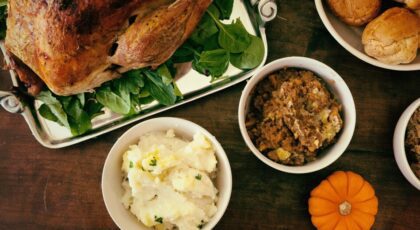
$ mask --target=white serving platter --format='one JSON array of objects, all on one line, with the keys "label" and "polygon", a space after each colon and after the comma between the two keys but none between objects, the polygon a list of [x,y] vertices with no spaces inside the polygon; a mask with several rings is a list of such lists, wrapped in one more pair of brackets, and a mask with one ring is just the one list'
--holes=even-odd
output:
[{"label": "white serving platter", "polygon": [[[274,0],[263,0],[259,1],[255,0],[246,1],[242,0],[235,0],[234,4],[234,8],[231,19],[240,18],[247,30],[251,33],[262,38],[265,48],[265,54],[264,59],[260,66],[252,70],[244,71],[231,66],[229,68],[225,75],[227,77],[212,83],[210,78],[200,74],[191,69],[185,74],[177,78],[176,83],[180,90],[184,94],[184,99],[171,106],[162,106],[155,102],[142,107],[142,112],[136,115],[127,117],[116,114],[106,110],[104,114],[97,117],[92,121],[93,127],[91,131],[79,136],[72,136],[69,130],[55,123],[45,119],[39,114],[37,110],[42,103],[35,100],[26,100],[11,92],[0,91],[0,104],[9,112],[21,114],[28,125],[33,135],[40,144],[48,148],[61,148],[72,145],[91,139],[159,113],[182,105],[217,92],[239,83],[247,79],[253,75],[255,71],[263,66],[266,61],[268,50],[264,24],[276,17],[277,11],[277,7]],[[18,87],[20,83],[14,71],[10,71],[10,76],[15,87]],[[6,63],[9,63],[3,43],[0,43],[0,47],[5,57]]]}]

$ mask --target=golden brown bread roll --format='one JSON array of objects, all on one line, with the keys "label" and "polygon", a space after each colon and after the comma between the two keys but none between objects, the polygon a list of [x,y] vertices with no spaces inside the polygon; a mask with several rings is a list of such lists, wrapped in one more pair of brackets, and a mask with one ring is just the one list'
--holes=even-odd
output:
[{"label": "golden brown bread roll", "polygon": [[420,10],[420,0],[395,0],[395,1],[406,4],[407,7],[414,10]]},{"label": "golden brown bread roll", "polygon": [[381,4],[381,0],[327,0],[327,2],[334,14],[341,20],[347,24],[355,26],[360,26],[365,24],[369,22],[376,17],[380,9]]},{"label": "golden brown bread roll", "polygon": [[362,41],[366,53],[382,62],[390,64],[394,64],[409,63],[415,59],[419,45],[420,21],[419,17],[407,9],[403,8],[395,7],[386,11],[367,25],[362,36]]}]

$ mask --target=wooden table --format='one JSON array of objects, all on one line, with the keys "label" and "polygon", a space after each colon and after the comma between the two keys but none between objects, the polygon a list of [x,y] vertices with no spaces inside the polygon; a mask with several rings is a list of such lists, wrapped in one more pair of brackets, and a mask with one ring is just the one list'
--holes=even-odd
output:
[{"label": "wooden table", "polygon": [[[409,104],[420,96],[420,71],[405,73],[380,69],[362,62],[343,49],[329,34],[322,24],[316,12],[313,1],[299,1],[281,0],[279,17],[268,25],[269,60],[294,55],[311,57],[326,63],[338,72],[345,80],[353,93],[357,110],[357,125],[353,139],[348,149],[340,159],[330,166],[318,172],[305,175],[293,175],[279,172],[270,168],[257,159],[246,146],[241,137],[237,122],[237,105],[244,83],[238,85],[224,91],[162,114],[161,116],[181,117],[202,125],[217,137],[227,152],[231,164],[234,179],[232,196],[228,209],[216,229],[313,229],[307,209],[307,202],[310,191],[323,179],[335,170],[352,170],[361,174],[373,184],[379,199],[379,210],[374,229],[418,229],[420,225],[420,193],[406,181],[395,163],[392,148],[392,137],[395,125],[400,115]],[[103,203],[100,185],[102,168],[108,151],[116,140],[128,127],[123,128],[90,141],[68,148],[57,150],[46,149],[35,141],[22,117],[0,110],[0,229],[113,229],[117,228],[109,216]],[[5,80],[3,76],[2,86]]]}]

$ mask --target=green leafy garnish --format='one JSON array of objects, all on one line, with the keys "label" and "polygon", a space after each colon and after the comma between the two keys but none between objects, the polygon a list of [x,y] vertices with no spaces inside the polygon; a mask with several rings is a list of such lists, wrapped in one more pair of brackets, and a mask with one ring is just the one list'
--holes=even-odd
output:
[{"label": "green leafy garnish", "polygon": [[195,179],[200,180],[201,180],[202,177],[201,174],[197,174],[195,177]]},{"label": "green leafy garnish", "polygon": [[59,123],[61,125],[69,128],[70,126],[68,120],[67,113],[65,112],[63,107],[59,100],[49,91],[43,91],[37,96],[37,100],[43,101],[45,106],[43,108],[40,112],[44,112],[45,113],[40,115],[42,115],[46,118]]},{"label": "green leafy garnish", "polygon": [[163,222],[163,218],[162,217],[154,216],[155,222],[162,224]]},{"label": "green leafy garnish", "polygon": [[129,168],[133,168],[134,166],[134,165],[133,161],[130,161],[129,164]]},{"label": "green leafy garnish", "polygon": [[[209,14],[204,14],[199,24],[191,35],[190,40],[197,44],[205,44],[211,36],[216,34],[220,31],[219,30],[217,26]],[[216,16],[214,17],[219,17],[220,13],[217,7],[213,4],[208,8],[208,11],[213,13],[212,14]]]},{"label": "green leafy garnish", "polygon": [[145,71],[145,74],[147,78],[145,86],[148,91],[152,97],[164,105],[173,105],[176,101],[176,96],[174,91],[174,87],[170,84],[168,84],[168,85],[163,82],[162,78],[158,76],[155,72],[149,71]]},{"label": "green leafy garnish", "polygon": [[261,38],[255,36],[251,36],[251,44],[243,53],[235,54],[231,54],[231,60],[230,58],[231,64],[240,69],[251,69],[255,68],[259,65],[260,65],[263,60],[264,56],[264,45]]},{"label": "green leafy garnish", "polygon": [[152,157],[154,158],[150,160],[149,165],[152,166],[156,166],[157,165],[157,161],[155,157]]},{"label": "green leafy garnish", "polygon": [[204,220],[201,220],[201,222],[197,227],[197,228],[202,229],[204,226]]},{"label": "green leafy garnish", "polygon": [[240,19],[236,19],[230,24],[224,24],[218,19],[224,19],[232,13],[233,1],[227,0],[220,1],[214,1],[214,4],[209,7],[206,15],[204,15],[197,29],[193,34],[188,42],[181,47],[182,52],[175,53],[175,57],[185,60],[191,60],[192,55],[193,67],[199,73],[212,77],[211,82],[212,82],[222,77],[228,68],[230,63],[237,68],[245,70],[254,68],[261,64],[264,58],[264,45],[261,38],[249,34],[243,25]]},{"label": "green leafy garnish", "polygon": [[242,23],[240,19],[235,20],[232,24],[224,24],[217,19],[210,11],[206,11],[212,18],[218,27],[219,27],[220,31],[218,39],[220,46],[225,49],[232,53],[240,53],[246,50],[251,44],[251,39],[250,35],[245,28]]},{"label": "green leafy garnish", "polygon": [[56,122],[61,125],[70,129],[72,135],[80,135],[89,131],[92,127],[91,119],[103,113],[101,111],[103,107],[94,99],[92,94],[81,94],[73,96],[66,97],[62,97],[54,95],[49,91],[42,91],[37,97],[37,99],[43,102],[39,109],[39,113],[45,118],[52,121]]},{"label": "green leafy garnish", "polygon": [[98,88],[96,95],[98,101],[113,112],[121,114],[125,114],[129,113],[130,109],[130,106],[129,95],[126,95],[126,97],[118,95],[118,94],[113,92],[113,90],[109,87],[103,87],[99,89]]},{"label": "green leafy garnish", "polygon": [[216,77],[222,76],[226,71],[229,66],[229,61],[230,59],[229,52],[223,49],[216,49],[218,50],[206,51],[202,52],[194,61],[193,64],[196,68],[197,71],[201,73],[206,75],[210,75]]},{"label": "green leafy garnish", "polygon": [[229,19],[231,15],[233,8],[234,0],[215,0],[214,2],[216,6],[220,9],[221,14],[220,15],[220,19]]}]

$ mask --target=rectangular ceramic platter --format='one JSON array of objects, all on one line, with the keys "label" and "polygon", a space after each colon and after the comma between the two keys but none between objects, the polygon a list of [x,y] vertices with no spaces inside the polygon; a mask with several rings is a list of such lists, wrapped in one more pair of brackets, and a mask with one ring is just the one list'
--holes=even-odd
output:
[{"label": "rectangular ceramic platter", "polygon": [[[92,121],[93,125],[93,129],[84,135],[73,137],[68,129],[48,120],[44,119],[37,111],[41,104],[38,100],[31,104],[26,105],[22,114],[29,126],[35,138],[44,146],[50,148],[60,148],[76,144],[99,136],[100,135],[111,131],[146,118],[164,111],[195,100],[234,85],[250,77],[259,68],[265,63],[267,55],[267,46],[264,28],[256,21],[257,15],[256,10],[249,6],[249,3],[245,3],[241,0],[237,0],[234,4],[234,9],[230,21],[239,17],[249,32],[262,38],[265,46],[265,55],[263,63],[257,68],[249,71],[243,71],[231,66],[229,68],[223,78],[215,82],[210,82],[210,78],[198,73],[192,69],[176,80],[177,85],[184,96],[184,99],[171,106],[162,107],[155,102],[142,107],[142,113],[132,116],[126,117],[113,113],[106,109],[104,114],[97,117]],[[11,71],[11,76],[15,87],[18,83],[15,72]],[[2,47],[3,52],[5,47]]]}]

